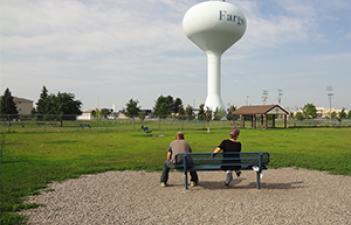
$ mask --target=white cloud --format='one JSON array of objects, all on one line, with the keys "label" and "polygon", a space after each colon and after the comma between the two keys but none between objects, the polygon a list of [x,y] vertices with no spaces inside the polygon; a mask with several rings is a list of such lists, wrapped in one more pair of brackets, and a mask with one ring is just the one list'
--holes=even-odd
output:
[{"label": "white cloud", "polygon": [[[181,25],[182,18],[186,10],[199,0],[173,0],[95,0],[84,1],[70,0],[1,0],[0,5],[0,41],[1,89],[9,86],[26,95],[39,94],[40,86],[45,84],[55,90],[64,88],[89,95],[84,102],[89,102],[93,95],[87,90],[95,85],[112,95],[128,95],[128,87],[136,86],[141,88],[136,91],[141,96],[148,92],[155,95],[159,94],[164,90],[177,93],[177,84],[205,85],[206,60],[202,52],[184,36]],[[321,37],[318,27],[321,7],[317,8],[315,2],[297,3],[287,0],[282,3],[277,0],[275,4],[283,10],[274,15],[268,15],[261,11],[261,1],[236,1],[243,9],[248,19],[248,30],[242,40],[226,54],[225,62],[249,59],[262,50],[281,47],[287,44],[305,42]],[[21,87],[16,81],[30,76],[27,89]],[[201,98],[200,94],[191,93],[189,98]],[[342,7],[341,1],[332,8]],[[106,90],[115,85],[117,90]],[[155,87],[151,91],[144,86]],[[146,101],[153,102],[155,96]]]}]

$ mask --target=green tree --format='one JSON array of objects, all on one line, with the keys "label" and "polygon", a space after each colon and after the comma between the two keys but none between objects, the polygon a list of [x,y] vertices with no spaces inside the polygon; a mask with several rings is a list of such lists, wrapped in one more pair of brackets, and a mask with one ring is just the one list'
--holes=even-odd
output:
[{"label": "green tree", "polygon": [[337,112],[333,111],[331,114],[331,119],[336,119],[337,117]]},{"label": "green tree", "polygon": [[213,114],[212,110],[208,107],[206,107],[205,116],[205,120],[208,121],[208,122],[212,120],[213,116]]},{"label": "green tree", "polygon": [[237,116],[233,114],[236,110],[236,107],[233,105],[231,105],[227,110],[227,114],[226,116],[227,120],[236,120],[237,118]]},{"label": "green tree", "polygon": [[178,108],[178,119],[182,120],[186,119],[186,116],[184,108],[181,104]]},{"label": "green tree", "polygon": [[205,108],[204,104],[202,104],[199,106],[198,119],[199,120],[206,120],[206,114],[205,110],[204,106]]},{"label": "green tree", "polygon": [[213,114],[213,120],[220,120],[225,117],[226,114],[224,110],[222,109],[216,108],[215,112]]},{"label": "green tree", "polygon": [[48,114],[49,110],[48,105],[48,91],[46,87],[44,86],[43,85],[42,91],[40,95],[40,97],[37,103],[36,102],[37,107],[36,108],[36,112],[43,115],[46,114]]},{"label": "green tree", "polygon": [[351,119],[351,110],[349,110],[347,118],[350,119]]},{"label": "green tree", "polygon": [[138,105],[139,102],[137,100],[133,100],[133,98],[129,100],[129,101],[126,105],[126,115],[134,120],[135,117],[137,117],[140,111],[140,107]]},{"label": "green tree", "polygon": [[297,112],[294,117],[297,118],[295,119],[301,121],[304,120],[304,114],[301,112]]},{"label": "green tree", "polygon": [[57,107],[60,114],[63,114],[63,119],[70,120],[75,120],[77,115],[79,115],[83,112],[80,109],[82,103],[81,102],[81,101],[73,99],[75,98],[74,94],[70,93],[64,93],[66,92],[60,93],[60,91],[57,95]]},{"label": "green tree", "polygon": [[91,113],[92,115],[95,119],[99,119],[100,117],[100,110],[96,108],[94,111],[93,109]]},{"label": "green tree", "polygon": [[140,119],[142,127],[143,125],[144,127],[144,123],[146,116],[146,112],[144,111],[139,111],[138,116],[139,120]]},{"label": "green tree", "polygon": [[154,114],[159,118],[167,118],[172,113],[174,108],[173,98],[174,97],[170,96],[165,97],[161,95],[156,101],[156,103],[154,107]]},{"label": "green tree", "polygon": [[42,114],[37,118],[48,120],[60,120],[62,125],[62,120],[75,120],[77,116],[83,112],[80,110],[82,104],[80,100],[75,100],[75,96],[73,93],[59,92],[55,95],[56,94],[49,94],[47,89],[44,85],[39,99],[37,103],[36,113]]},{"label": "green tree", "polygon": [[307,118],[312,119],[317,117],[317,110],[315,106],[316,105],[311,104],[313,103],[310,103],[306,104],[303,108],[303,113],[305,118]]},{"label": "green tree", "polygon": [[347,115],[345,111],[345,108],[342,108],[342,109],[339,113],[338,117],[340,120],[348,118],[347,117]]},{"label": "green tree", "polygon": [[48,109],[47,114],[45,117],[47,119],[53,119],[60,120],[61,122],[61,127],[62,125],[62,120],[75,120],[77,116],[81,114],[82,113],[80,109],[82,102],[78,100],[73,99],[76,97],[72,93],[58,92],[58,94],[57,95],[53,94],[48,95],[47,101],[47,105]]},{"label": "green tree", "polygon": [[194,111],[192,106],[188,105],[187,105],[185,109],[185,115],[188,121],[189,120],[193,120],[194,118]]},{"label": "green tree", "polygon": [[210,121],[211,121],[213,117],[213,113],[211,109],[208,107],[206,107],[205,115],[205,119],[207,122],[207,132],[210,133]]},{"label": "green tree", "polygon": [[108,116],[112,114],[111,113],[114,111],[112,109],[104,108],[103,107],[100,111],[100,114],[102,118],[107,119]]},{"label": "green tree", "polygon": [[175,112],[175,109],[174,100],[172,96],[168,95],[166,98],[166,102],[168,107],[169,113],[170,114]]},{"label": "green tree", "polygon": [[179,112],[181,109],[182,107],[184,110],[182,100],[180,98],[176,98],[174,101],[173,106],[173,111],[171,112],[175,113],[179,113]]},{"label": "green tree", "polygon": [[6,89],[3,96],[1,96],[0,101],[0,114],[6,114],[8,115],[8,119],[14,119],[18,117],[18,112],[12,95],[8,87]]}]

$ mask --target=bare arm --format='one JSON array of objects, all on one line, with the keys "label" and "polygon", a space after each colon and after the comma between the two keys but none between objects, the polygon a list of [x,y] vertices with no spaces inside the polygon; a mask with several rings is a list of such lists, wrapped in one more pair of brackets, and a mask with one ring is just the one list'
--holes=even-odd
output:
[{"label": "bare arm", "polygon": [[221,148],[217,147],[213,150],[213,153],[218,153],[223,151]]},{"label": "bare arm", "polygon": [[222,152],[222,149],[218,147],[216,147],[213,151],[211,155],[212,158],[214,158],[217,153]]}]

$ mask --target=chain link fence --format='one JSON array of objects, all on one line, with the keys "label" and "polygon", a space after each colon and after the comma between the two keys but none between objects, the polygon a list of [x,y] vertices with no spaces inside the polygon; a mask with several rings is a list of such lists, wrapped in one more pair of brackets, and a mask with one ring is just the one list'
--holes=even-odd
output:
[{"label": "chain link fence", "polygon": [[[137,118],[135,119],[110,119],[104,118],[88,120],[77,120],[77,115],[48,115],[33,114],[29,115],[0,115],[0,132],[11,131],[50,130],[71,129],[96,129],[129,130],[139,130],[146,127],[151,130],[205,130],[209,127],[213,129],[240,127],[240,121],[238,120],[231,121],[227,120],[211,121],[195,120],[180,120],[175,118],[171,119],[156,119],[158,118],[141,120]],[[288,123],[288,128],[301,127],[351,127],[351,120],[349,119],[340,120],[320,119],[297,120],[289,118]],[[277,128],[284,128],[284,123],[282,119],[277,119],[275,124]],[[251,124],[249,120],[246,123],[246,128],[251,128]],[[272,121],[268,121],[268,126],[272,127]],[[262,126],[258,125],[257,128],[263,128]]]}]

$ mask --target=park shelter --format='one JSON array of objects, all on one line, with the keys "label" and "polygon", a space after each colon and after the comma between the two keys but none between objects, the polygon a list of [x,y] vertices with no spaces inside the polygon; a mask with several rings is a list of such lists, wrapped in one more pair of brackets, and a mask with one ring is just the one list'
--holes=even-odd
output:
[{"label": "park shelter", "polygon": [[272,129],[276,127],[276,121],[275,121],[279,116],[283,117],[284,128],[287,128],[287,118],[289,114],[289,112],[285,110],[285,109],[278,105],[254,105],[250,106],[243,106],[241,107],[237,110],[233,112],[233,115],[236,115],[240,117],[240,127],[245,127],[245,119],[249,119],[251,122],[251,127],[256,129],[257,125],[257,121],[259,121],[262,128],[268,128],[268,120],[272,121],[271,125]]}]

